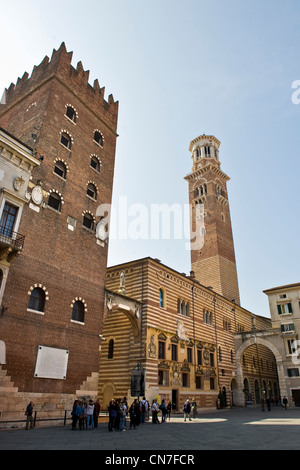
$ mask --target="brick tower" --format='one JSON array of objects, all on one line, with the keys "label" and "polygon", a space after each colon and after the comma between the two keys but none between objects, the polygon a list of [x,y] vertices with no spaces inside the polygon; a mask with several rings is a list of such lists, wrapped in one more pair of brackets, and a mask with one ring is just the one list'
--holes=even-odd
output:
[{"label": "brick tower", "polygon": [[72,56],[63,42],[59,49],[53,51],[52,58],[45,57],[41,64],[33,69],[31,76],[26,73],[6,90],[4,103],[0,107],[0,126],[34,150],[35,157],[42,163],[33,170],[19,228],[25,239],[23,251],[10,267],[2,303],[5,308],[0,319],[0,338],[6,347],[6,369],[19,391],[39,393],[57,393],[72,394],[98,372],[100,338],[102,329],[108,246],[108,240],[99,228],[100,219],[97,215],[97,209],[102,204],[111,204],[117,134],[118,104],[111,95],[105,101],[104,92],[96,79],[92,87],[89,83],[89,72],[84,70],[80,61],[75,69],[71,64]]},{"label": "brick tower", "polygon": [[198,204],[202,205],[204,212],[204,226],[200,227],[204,236],[204,242],[202,247],[191,248],[191,264],[195,277],[201,284],[211,288],[228,299],[240,304],[240,300],[235,255],[227,188],[228,176],[220,168],[219,154],[220,142],[213,136],[202,135],[192,141],[189,149],[192,154],[193,165],[191,173],[185,178],[189,184],[189,201],[192,208],[192,231],[200,230],[196,226],[196,210]]}]

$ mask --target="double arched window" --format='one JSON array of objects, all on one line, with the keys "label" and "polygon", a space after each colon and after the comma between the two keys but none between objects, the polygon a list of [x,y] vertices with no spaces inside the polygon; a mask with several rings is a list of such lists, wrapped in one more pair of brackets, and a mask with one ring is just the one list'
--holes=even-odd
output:
[{"label": "double arched window", "polygon": [[177,313],[182,315],[190,317],[190,306],[189,302],[187,302],[179,298],[178,297],[177,304]]},{"label": "double arched window", "polygon": [[203,321],[204,323],[209,325],[213,325],[213,313],[204,309],[203,312]]}]

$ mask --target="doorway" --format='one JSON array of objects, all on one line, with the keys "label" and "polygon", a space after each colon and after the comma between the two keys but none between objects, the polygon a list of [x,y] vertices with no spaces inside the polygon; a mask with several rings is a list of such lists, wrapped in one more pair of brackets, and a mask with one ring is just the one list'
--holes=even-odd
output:
[{"label": "doorway", "polygon": [[300,407],[300,391],[299,389],[295,389],[293,390],[292,391],[292,396],[296,407]]},{"label": "doorway", "polygon": [[178,409],[178,390],[172,390],[172,409],[173,411],[177,411]]}]

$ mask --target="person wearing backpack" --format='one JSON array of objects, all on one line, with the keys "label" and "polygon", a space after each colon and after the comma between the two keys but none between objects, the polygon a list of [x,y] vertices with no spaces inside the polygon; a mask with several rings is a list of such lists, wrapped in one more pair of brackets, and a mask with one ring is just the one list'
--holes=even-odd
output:
[{"label": "person wearing backpack", "polygon": [[159,408],[161,410],[162,414],[162,421],[160,422],[166,422],[167,406],[166,408],[165,400],[163,399],[161,404]]}]

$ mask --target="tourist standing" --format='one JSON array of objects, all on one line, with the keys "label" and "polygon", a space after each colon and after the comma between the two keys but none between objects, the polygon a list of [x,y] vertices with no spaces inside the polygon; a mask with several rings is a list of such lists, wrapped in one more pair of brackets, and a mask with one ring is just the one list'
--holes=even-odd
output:
[{"label": "tourist standing", "polygon": [[84,429],[84,414],[85,410],[84,405],[82,401],[78,401],[76,412],[79,423],[79,428],[80,430]]},{"label": "tourist standing", "polygon": [[101,409],[101,408],[98,398],[94,406],[94,413],[93,417],[94,421],[94,427],[97,428],[98,426],[98,422],[99,416]]},{"label": "tourist standing", "polygon": [[126,423],[127,408],[126,403],[123,399],[123,401],[120,405],[120,431],[126,431],[125,427]]},{"label": "tourist standing", "polygon": [[90,398],[89,403],[87,406],[87,421],[86,428],[89,429],[94,429],[94,423],[93,419],[94,411],[94,405],[92,400]]},{"label": "tourist standing", "polygon": [[167,407],[167,415],[169,419],[170,422],[171,412],[172,406],[170,401],[169,400]]},{"label": "tourist standing", "polygon": [[157,401],[156,397],[153,401],[151,410],[152,412],[152,423],[154,424],[158,423],[160,424],[158,417],[159,408],[158,407]]},{"label": "tourist standing", "polygon": [[167,409],[165,402],[165,400],[163,399],[161,404],[159,408],[161,410],[162,414],[162,421],[160,422],[164,422],[166,421]]},{"label": "tourist standing", "polygon": [[140,422],[143,423],[144,423],[147,415],[148,404],[144,396],[140,404]]},{"label": "tourist standing", "polygon": [[33,429],[34,425],[33,414],[33,408],[34,406],[32,401],[31,400],[27,407],[25,412],[26,418],[26,430],[28,430],[30,424],[30,429]]},{"label": "tourist standing", "polygon": [[191,420],[190,414],[191,412],[191,406],[189,400],[188,398],[184,404],[183,410],[184,412],[184,420],[185,422],[187,417],[188,417],[190,422]]},{"label": "tourist standing", "polygon": [[72,419],[72,430],[75,430],[76,428],[77,423],[78,419],[77,412],[78,400],[75,400],[73,404],[72,413],[71,411]]},{"label": "tourist standing", "polygon": [[109,419],[108,425],[108,429],[111,433],[112,432],[115,426],[115,422],[117,415],[116,402],[113,400],[112,399],[108,407]]}]

